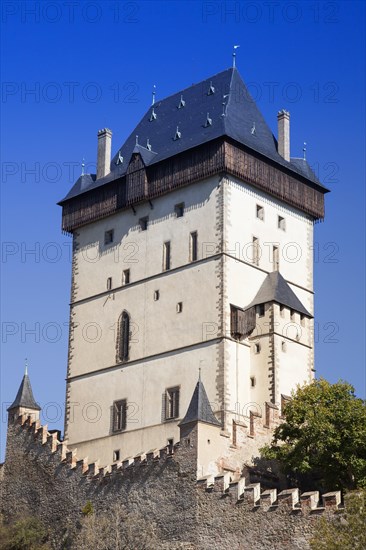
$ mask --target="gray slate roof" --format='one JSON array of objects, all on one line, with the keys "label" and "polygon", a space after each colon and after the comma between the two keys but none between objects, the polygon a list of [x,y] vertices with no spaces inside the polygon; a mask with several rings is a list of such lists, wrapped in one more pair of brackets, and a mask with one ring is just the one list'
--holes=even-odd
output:
[{"label": "gray slate roof", "polygon": [[182,421],[178,424],[181,426],[193,422],[199,421],[219,426],[221,426],[220,422],[218,421],[213,413],[211,406],[208,399],[207,394],[201,379],[199,379],[196,386],[189,406],[186,414]]},{"label": "gray slate roof", "polygon": [[256,305],[272,302],[278,303],[305,315],[312,318],[312,316],[303,305],[279,271],[273,271],[267,275],[253,301],[245,308],[246,310]]},{"label": "gray slate roof", "polygon": [[[69,199],[82,193],[101,186],[120,177],[125,174],[133,152],[140,152],[146,167],[202,144],[223,136],[227,136],[272,160],[278,164],[306,178],[327,192],[310,168],[306,161],[285,161],[277,151],[277,142],[236,69],[230,68],[184,90],[158,101],[149,108],[137,126],[116,153],[111,162],[111,173],[104,177],[96,180],[95,175],[80,177],[63,201]],[[174,139],[178,127],[181,137]],[[181,97],[186,104],[179,108]],[[123,157],[123,162],[117,164],[119,157]],[[212,123],[208,125],[206,123],[208,116]],[[147,147],[148,139],[151,147],[151,152]],[[214,92],[209,94],[211,85]]]},{"label": "gray slate roof", "polygon": [[19,388],[15,399],[13,403],[9,406],[7,410],[9,411],[17,407],[23,407],[32,409],[37,410],[41,410],[41,408],[36,402],[34,398],[32,389],[30,381],[28,374],[25,374]]}]

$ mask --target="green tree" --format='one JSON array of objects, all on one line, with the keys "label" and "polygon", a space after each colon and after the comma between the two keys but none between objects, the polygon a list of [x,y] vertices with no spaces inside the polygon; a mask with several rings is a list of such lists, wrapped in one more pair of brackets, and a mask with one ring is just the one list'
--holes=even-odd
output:
[{"label": "green tree", "polygon": [[345,495],[345,510],[343,514],[330,517],[324,517],[319,520],[315,529],[314,535],[310,542],[310,546],[312,550],[365,550],[366,546],[366,490],[362,490],[352,491]]},{"label": "green tree", "polygon": [[39,520],[34,517],[25,517],[9,524],[1,522],[0,527],[0,550],[49,550],[49,545],[47,544],[48,536],[47,531]]},{"label": "green tree", "polygon": [[346,488],[350,489],[366,487],[366,410],[365,401],[356,397],[352,385],[342,381],[332,384],[320,378],[309,385],[298,388],[292,395],[292,400],[285,406],[285,421],[275,429],[272,444],[261,449],[261,453],[265,458],[278,460],[285,473],[309,474],[318,478],[325,489],[332,490]]}]

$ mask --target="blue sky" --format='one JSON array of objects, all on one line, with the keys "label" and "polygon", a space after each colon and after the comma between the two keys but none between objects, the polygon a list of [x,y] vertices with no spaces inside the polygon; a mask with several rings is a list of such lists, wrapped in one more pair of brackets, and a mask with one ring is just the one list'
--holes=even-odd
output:
[{"label": "blue sky", "polygon": [[359,396],[365,397],[365,260],[365,2],[214,2],[157,2],[82,1],[71,3],[45,0],[41,2],[2,2],[2,123],[1,134],[2,170],[2,260],[1,443],[4,447],[6,424],[6,407],[14,397],[22,377],[26,356],[36,398],[43,407],[43,421],[53,428],[63,426],[70,286],[70,237],[61,233],[61,211],[57,204],[80,174],[83,156],[89,172],[94,172],[98,128],[109,127],[113,132],[113,154],[118,149],[150,105],[152,85],[157,85],[157,97],[163,97],[230,67],[233,44],[241,44],[237,52],[237,67],[272,130],[276,133],[276,112],[283,107],[291,112],[291,155],[302,156],[303,141],[307,142],[307,157],[322,182],[333,191],[326,196],[326,220],[315,227],[316,374],[333,382],[341,378],[353,383]]}]

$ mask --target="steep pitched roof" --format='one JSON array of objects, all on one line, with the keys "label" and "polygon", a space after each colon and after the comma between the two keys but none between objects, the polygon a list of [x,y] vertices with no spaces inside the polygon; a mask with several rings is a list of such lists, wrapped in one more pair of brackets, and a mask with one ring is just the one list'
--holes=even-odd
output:
[{"label": "steep pitched roof", "polygon": [[[136,149],[136,135],[145,165],[151,165],[202,144],[223,136],[227,136],[296,173],[301,175],[321,187],[320,183],[305,161],[301,163],[284,160],[277,150],[277,142],[236,69],[230,68],[184,90],[170,96],[151,105],[139,123],[111,160],[111,172],[103,178],[96,180],[94,176],[90,176],[89,185],[82,189],[80,177],[63,201],[85,192],[101,186],[120,177],[126,173],[132,154]],[[152,152],[147,147],[147,143],[151,146]]]},{"label": "steep pitched roof", "polygon": [[181,426],[189,423],[198,421],[207,423],[219,426],[221,425],[214,415],[210,404],[207,395],[206,391],[203,384],[200,378],[197,383],[190,403],[186,414],[182,421],[178,424]]},{"label": "steep pitched roof", "polygon": [[13,403],[9,406],[7,410],[9,411],[17,407],[22,407],[37,410],[41,410],[41,408],[36,402],[34,398],[32,389],[29,377],[27,373],[25,373],[22,381],[19,388],[15,399]]},{"label": "steep pitched roof", "polygon": [[267,275],[254,299],[245,309],[248,309],[256,305],[271,302],[277,302],[309,317],[313,317],[303,305],[279,271],[273,271]]}]

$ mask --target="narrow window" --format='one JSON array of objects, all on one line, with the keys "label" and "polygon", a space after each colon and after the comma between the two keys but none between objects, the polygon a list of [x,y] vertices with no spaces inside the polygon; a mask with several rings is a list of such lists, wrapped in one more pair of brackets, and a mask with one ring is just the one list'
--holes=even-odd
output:
[{"label": "narrow window", "polygon": [[259,343],[255,343],[254,346],[254,352],[255,354],[259,354],[261,349],[261,347]]},{"label": "narrow window", "polygon": [[300,322],[301,326],[305,326],[305,316],[304,314],[300,314]]},{"label": "narrow window", "polygon": [[253,388],[254,388],[256,384],[255,377],[250,377],[250,387]]},{"label": "narrow window", "polygon": [[171,453],[173,449],[174,444],[174,440],[173,438],[169,438],[168,440],[167,438],[167,445],[169,448],[169,452]]},{"label": "narrow window", "polygon": [[257,204],[256,207],[256,217],[261,220],[263,221],[264,219],[264,207]]},{"label": "narrow window", "polygon": [[166,389],[166,415],[165,419],[167,420],[177,418],[179,415],[179,397],[180,391],[178,387],[173,388]]},{"label": "narrow window", "polygon": [[114,237],[114,230],[112,229],[107,231],[106,231],[104,235],[104,244],[107,245],[113,243]]},{"label": "narrow window", "polygon": [[282,341],[281,344],[281,349],[284,353],[285,351],[286,353],[287,345],[285,341]]},{"label": "narrow window", "polygon": [[154,301],[158,301],[160,297],[160,293],[159,290],[155,290],[154,293]]},{"label": "narrow window", "polygon": [[258,266],[259,264],[259,240],[257,237],[253,236],[252,244],[253,246],[253,255],[252,260],[254,265]]},{"label": "narrow window", "polygon": [[263,317],[265,314],[265,306],[264,304],[260,304],[256,306],[256,313],[257,313],[259,317]]},{"label": "narrow window", "polygon": [[148,217],[144,217],[139,220],[139,222],[141,231],[143,231],[147,230],[148,226]]},{"label": "narrow window", "polygon": [[118,335],[118,359],[121,361],[127,361],[129,357],[129,352],[130,330],[130,320],[129,315],[125,310],[120,317]]},{"label": "narrow window", "polygon": [[169,241],[167,242],[165,242],[163,248],[163,270],[165,271],[170,269],[171,263],[171,246]]},{"label": "narrow window", "polygon": [[291,309],[290,312],[290,317],[291,321],[294,321],[295,319],[295,311]]},{"label": "narrow window", "polygon": [[130,283],[130,269],[127,269],[123,271],[122,276],[122,285],[126,285]]},{"label": "narrow window", "polygon": [[107,279],[107,290],[111,290],[112,288],[112,279],[113,278],[109,277]]},{"label": "narrow window", "polygon": [[120,459],[120,450],[114,450],[113,453],[113,462],[118,462]]},{"label": "narrow window", "polygon": [[278,271],[279,269],[279,247],[277,246],[273,246],[273,269],[274,271]]},{"label": "narrow window", "polygon": [[281,317],[284,317],[285,315],[285,306],[281,304],[280,307],[280,313]]},{"label": "narrow window", "polygon": [[176,204],[174,208],[175,209],[175,213],[177,218],[185,216],[184,215],[184,203],[179,203],[181,204]]},{"label": "narrow window", "polygon": [[198,238],[196,230],[195,232],[190,232],[190,261],[196,261],[198,258]]},{"label": "narrow window", "polygon": [[286,230],[286,225],[285,218],[284,218],[280,216],[278,216],[278,228],[284,231]]},{"label": "narrow window", "polygon": [[232,422],[232,445],[235,446],[237,445],[237,425],[234,419]]},{"label": "narrow window", "polygon": [[116,401],[113,404],[113,432],[118,432],[126,429],[127,423],[127,399]]},{"label": "narrow window", "polygon": [[176,311],[177,313],[181,313],[183,309],[183,304],[182,302],[178,302],[176,307]]}]

